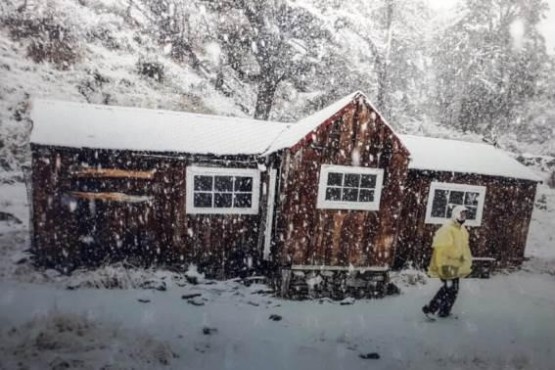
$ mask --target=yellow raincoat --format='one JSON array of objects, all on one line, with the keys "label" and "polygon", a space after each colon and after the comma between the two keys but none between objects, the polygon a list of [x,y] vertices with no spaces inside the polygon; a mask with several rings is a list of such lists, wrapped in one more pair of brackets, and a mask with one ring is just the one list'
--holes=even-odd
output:
[{"label": "yellow raincoat", "polygon": [[458,278],[463,278],[467,276],[471,273],[472,257],[469,246],[469,236],[468,232],[464,226],[453,220],[449,220],[435,233],[432,246],[434,249],[428,271],[429,276],[448,280]]}]

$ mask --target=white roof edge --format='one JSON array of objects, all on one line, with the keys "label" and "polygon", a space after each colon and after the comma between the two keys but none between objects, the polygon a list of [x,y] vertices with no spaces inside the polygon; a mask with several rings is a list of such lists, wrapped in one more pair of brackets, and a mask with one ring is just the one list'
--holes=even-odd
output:
[{"label": "white roof edge", "polygon": [[269,124],[290,125],[292,122],[265,121],[247,117],[227,116],[213,114],[192,112],[166,109],[138,107],[134,106],[115,105],[99,104],[83,102],[64,100],[40,98],[33,98],[31,101],[31,112],[33,111],[33,107],[35,102],[46,104],[56,105],[60,104],[79,105],[84,107],[107,110],[114,109],[122,111],[133,111],[135,112],[140,111],[147,112],[150,114],[157,114],[181,116],[197,116],[205,118],[214,118],[226,120],[238,120],[248,122],[256,122]]},{"label": "white roof edge", "polygon": [[[486,176],[512,178],[543,183],[543,179],[537,175],[526,166],[521,163],[514,158],[507,152],[484,143],[478,143],[451,139],[427,137],[414,135],[398,135],[398,136],[410,153],[410,158],[409,169],[425,171],[451,172],[465,174],[469,173]],[[415,146],[414,143],[407,143],[407,140],[418,140],[427,142],[425,149]],[[470,148],[475,149],[470,153],[464,153],[463,157],[459,156],[453,156],[453,153],[458,150],[463,151]],[[463,162],[467,169],[454,168]],[[476,156],[476,163],[472,163],[472,155]],[[442,145],[448,145],[448,150],[445,149]],[[453,163],[457,163],[453,167],[449,167]],[[488,157],[486,159],[479,155]],[[447,164],[451,159],[452,163]],[[477,161],[481,159],[481,163]]]},{"label": "white roof edge", "polygon": [[365,100],[381,118],[383,122],[391,128],[380,113],[373,107],[368,98],[362,91],[358,90],[337,100],[324,108],[317,111],[293,124],[287,129],[282,132],[272,143],[261,156],[265,156],[280,150],[293,147],[311,132],[318,128],[324,122],[336,114],[349,104],[359,97],[363,97]]},{"label": "white roof edge", "polygon": [[252,155],[259,156],[280,133],[289,127],[290,123],[255,120],[251,118],[221,116],[188,112],[109,105],[88,104],[88,103],[35,98],[31,103],[31,116],[33,127],[30,137],[30,143],[64,147],[105,149],[110,150],[131,150],[161,152],[178,152],[198,154],[231,155]]}]

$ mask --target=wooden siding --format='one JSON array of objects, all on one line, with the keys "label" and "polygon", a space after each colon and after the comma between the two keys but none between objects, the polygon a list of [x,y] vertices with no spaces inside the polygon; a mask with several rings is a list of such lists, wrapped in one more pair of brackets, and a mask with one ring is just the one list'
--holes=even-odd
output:
[{"label": "wooden siding", "polygon": [[470,246],[474,257],[492,257],[496,259],[498,267],[518,266],[522,263],[532,213],[536,189],[536,183],[531,181],[477,175],[454,173],[410,170],[407,183],[401,216],[401,225],[397,246],[395,267],[400,268],[411,263],[416,267],[427,268],[432,251],[431,246],[434,233],[441,225],[425,223],[426,210],[430,186],[433,181],[483,186],[487,187],[481,225],[477,227],[467,227],[470,234]]},{"label": "wooden siding", "polygon": [[[315,132],[311,133],[303,143],[286,152],[282,166],[277,228],[278,259],[280,264],[360,266],[387,265],[393,262],[393,252],[397,230],[397,222],[400,212],[403,189],[408,163],[408,153],[390,128],[364,99],[358,99],[321,125]],[[379,211],[366,211],[323,209],[316,209],[320,169],[323,164],[384,168],[384,183]]]},{"label": "wooden siding", "polygon": [[[188,263],[195,263],[211,276],[220,277],[237,276],[260,263],[258,232],[263,226],[261,219],[266,216],[262,209],[257,215],[187,215],[185,211],[186,191],[186,167],[190,162],[196,165],[241,168],[256,168],[257,162],[243,158],[187,157],[116,151],[46,147],[33,145],[33,248],[40,263],[57,268],[71,270],[78,266],[96,266],[104,262],[123,260],[133,264],[169,264],[186,268]],[[261,187],[267,186],[267,175],[263,172],[261,176]],[[90,168],[107,168],[111,171],[96,171],[92,177]],[[100,193],[96,200],[90,199],[90,193]]]}]

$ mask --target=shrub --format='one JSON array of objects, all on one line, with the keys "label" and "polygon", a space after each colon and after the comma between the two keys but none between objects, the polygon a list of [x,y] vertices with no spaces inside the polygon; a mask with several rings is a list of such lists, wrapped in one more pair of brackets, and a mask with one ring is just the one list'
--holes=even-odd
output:
[{"label": "shrub", "polygon": [[76,63],[79,57],[77,49],[77,40],[69,29],[58,22],[53,15],[48,15],[43,17],[33,18],[28,14],[24,14],[13,17],[7,18],[3,21],[8,27],[10,32],[10,36],[15,40],[31,39],[27,49],[27,54],[35,63],[49,62],[53,64],[58,68],[64,70],[68,69],[71,65]]},{"label": "shrub", "polygon": [[137,72],[139,75],[147,77],[153,79],[158,82],[162,82],[164,79],[164,68],[163,64],[158,61],[154,59],[148,58],[141,56],[138,61],[136,65]]}]

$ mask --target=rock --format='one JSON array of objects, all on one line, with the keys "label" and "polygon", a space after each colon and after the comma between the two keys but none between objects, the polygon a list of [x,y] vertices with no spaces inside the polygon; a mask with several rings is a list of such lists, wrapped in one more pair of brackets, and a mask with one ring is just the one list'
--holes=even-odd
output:
[{"label": "rock", "polygon": [[360,358],[365,359],[380,359],[380,355],[378,353],[374,352],[371,353],[361,354],[359,354],[359,356]]},{"label": "rock", "polygon": [[271,314],[273,315],[270,315],[269,319],[275,321],[280,321],[282,320],[282,316],[275,314]]},{"label": "rock", "polygon": [[139,301],[137,302],[144,303],[149,303],[150,301],[150,299],[140,298],[136,299]]}]

